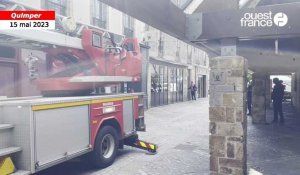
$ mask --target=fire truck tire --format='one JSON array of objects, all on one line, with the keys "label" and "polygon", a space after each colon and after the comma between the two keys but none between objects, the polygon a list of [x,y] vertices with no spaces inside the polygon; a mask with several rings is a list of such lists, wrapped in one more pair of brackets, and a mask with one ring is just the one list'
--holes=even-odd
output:
[{"label": "fire truck tire", "polygon": [[103,126],[105,127],[101,128],[96,138],[95,147],[91,157],[92,158],[92,162],[96,167],[100,168],[104,168],[110,166],[114,161],[116,157],[119,145],[118,135],[116,130],[114,127],[110,126]]}]

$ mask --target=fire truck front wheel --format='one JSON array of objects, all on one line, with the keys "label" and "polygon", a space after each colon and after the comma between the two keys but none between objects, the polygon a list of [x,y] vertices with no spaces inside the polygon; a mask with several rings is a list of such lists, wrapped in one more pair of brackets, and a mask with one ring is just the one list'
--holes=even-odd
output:
[{"label": "fire truck front wheel", "polygon": [[115,160],[118,149],[119,143],[117,131],[111,126],[103,126],[105,127],[101,128],[96,138],[95,146],[94,150],[92,154],[92,161],[95,166],[100,168],[104,168],[110,166],[114,161]]}]

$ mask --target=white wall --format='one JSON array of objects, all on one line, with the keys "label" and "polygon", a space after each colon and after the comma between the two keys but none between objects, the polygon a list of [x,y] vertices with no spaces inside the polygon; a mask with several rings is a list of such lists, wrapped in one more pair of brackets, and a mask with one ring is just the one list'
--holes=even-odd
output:
[{"label": "white wall", "polygon": [[[149,31],[145,31],[145,39],[147,39],[147,43],[148,45],[151,49],[149,51],[149,56],[153,57],[157,57],[159,56],[158,54],[159,50],[158,52],[159,40],[160,34],[159,30],[156,29],[152,27],[149,27]],[[150,38],[148,38],[146,37],[150,36]]]},{"label": "white wall", "polygon": [[171,36],[164,33],[163,35],[164,45],[164,56],[162,56],[168,60],[172,61],[176,61],[176,54],[178,43],[177,39]]},{"label": "white wall", "polygon": [[143,39],[145,31],[145,23],[142,22],[138,20],[135,20],[135,30],[134,34],[137,39],[138,37],[138,41],[141,42],[143,41]]},{"label": "white wall", "polygon": [[123,13],[117,10],[110,7],[109,6],[108,13],[109,13],[108,20],[108,30],[111,32],[118,34],[123,34]]},{"label": "white wall", "polygon": [[36,9],[40,9],[41,7],[41,0],[26,0],[28,1],[20,0],[15,0],[15,2],[17,2],[26,6],[28,6]]},{"label": "white wall", "polygon": [[89,24],[91,23],[91,15],[93,11],[92,6],[92,1],[90,0],[83,1],[81,0],[72,0],[71,3],[71,7],[72,7],[70,11],[71,11],[70,16],[74,17],[75,19],[76,20],[77,20],[84,23]]},{"label": "white wall", "polygon": [[188,51],[187,47],[188,49],[188,44],[184,43],[186,42],[180,41],[179,41],[178,45],[179,44],[180,51],[179,55],[181,64],[182,63],[187,64]]}]

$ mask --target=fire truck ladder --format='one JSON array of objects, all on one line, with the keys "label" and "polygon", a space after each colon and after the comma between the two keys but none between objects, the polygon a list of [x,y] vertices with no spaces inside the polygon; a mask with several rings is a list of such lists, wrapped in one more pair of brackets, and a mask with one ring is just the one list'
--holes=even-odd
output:
[{"label": "fire truck ladder", "polygon": [[[83,50],[81,35],[83,30],[87,27],[93,29],[104,32],[103,34],[108,38],[112,38],[118,49],[126,36],[113,33],[101,28],[86,24],[79,21],[75,21],[73,17],[68,17],[56,14],[55,26],[55,30],[22,30],[22,31],[14,29],[10,30],[0,30],[0,45],[36,50],[41,50],[47,48],[58,48],[63,47],[68,48],[79,49]],[[37,10],[23,4],[14,0],[6,1],[0,0],[0,10]],[[89,76],[87,77],[77,77],[73,79],[70,79],[70,82],[76,83],[91,82],[89,83],[110,82],[112,79],[108,76]],[[132,77],[126,76],[114,76],[114,82],[119,82],[126,83],[132,81]]]}]

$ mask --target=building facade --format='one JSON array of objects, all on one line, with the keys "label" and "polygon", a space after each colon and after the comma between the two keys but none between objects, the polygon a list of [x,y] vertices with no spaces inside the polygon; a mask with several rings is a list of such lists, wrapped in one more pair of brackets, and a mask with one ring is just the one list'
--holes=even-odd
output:
[{"label": "building facade", "polygon": [[152,89],[149,89],[147,94],[151,94],[149,102],[152,106],[158,106],[185,101],[190,99],[189,87],[193,81],[198,88],[198,98],[207,97],[207,92],[208,76],[209,72],[208,67],[208,58],[205,52],[157,30],[151,27],[146,27],[146,29],[143,41],[150,46],[149,55],[149,67],[148,72],[150,81],[148,85]]},{"label": "building facade", "polygon": [[[192,81],[198,86],[198,97],[206,97],[208,89],[207,86],[209,70],[208,69],[208,58],[205,52],[197,48],[159,31],[123,13],[104,4],[99,0],[89,0],[85,1],[75,0],[28,0],[25,5],[23,0],[17,0],[22,4],[35,9],[48,9],[55,10],[59,15],[72,17],[78,22],[99,27],[114,33],[138,38],[142,45],[143,63],[143,81],[142,90],[147,94],[149,106],[159,106],[189,100],[189,87]],[[5,46],[1,46],[0,49],[12,51],[6,54],[0,56],[1,78],[1,89],[7,89],[1,92],[0,96],[26,96],[39,94],[31,84],[30,80],[26,71],[26,58],[32,55],[38,58],[38,62],[39,76],[47,76],[47,66],[46,55],[40,51],[21,49]],[[183,1],[173,1],[178,5],[184,5]],[[10,76],[3,76],[8,74]]]}]

